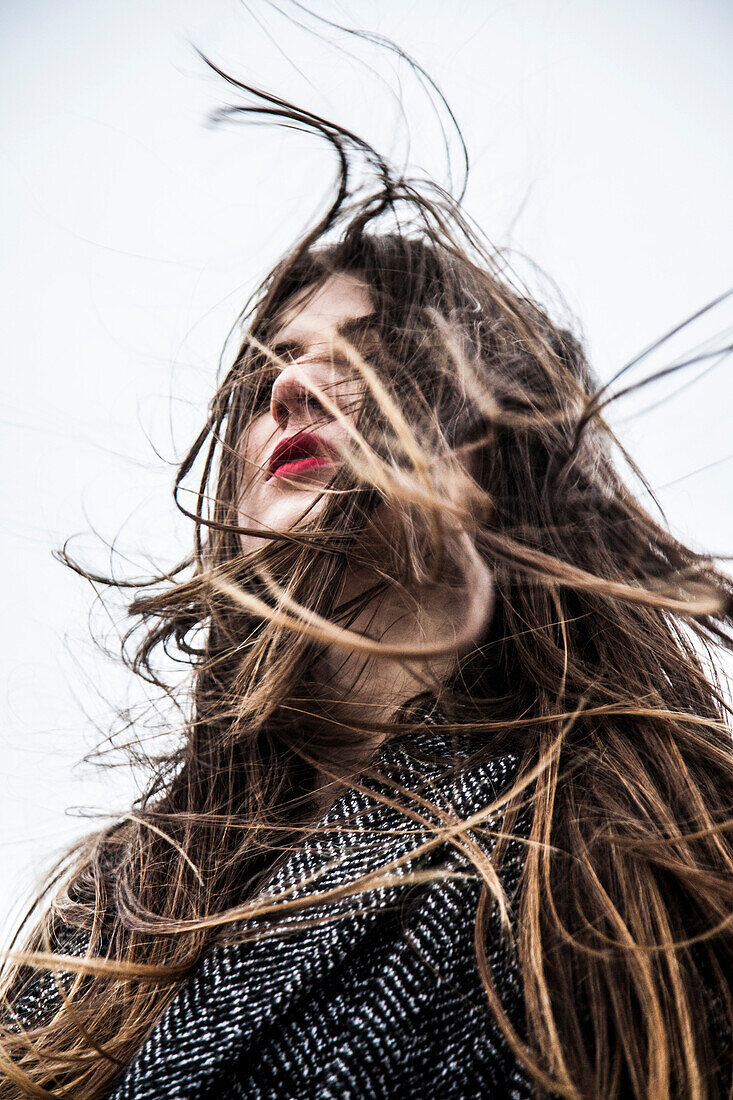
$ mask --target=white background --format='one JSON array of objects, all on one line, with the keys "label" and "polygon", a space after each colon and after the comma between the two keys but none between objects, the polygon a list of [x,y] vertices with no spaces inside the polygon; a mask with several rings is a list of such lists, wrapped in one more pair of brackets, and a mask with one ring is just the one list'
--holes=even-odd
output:
[{"label": "white background", "polygon": [[[302,135],[205,124],[207,113],[232,96],[193,51],[195,45],[232,72],[333,116],[400,160],[406,154],[391,89],[401,83],[412,136],[412,159],[441,178],[445,167],[434,117],[406,68],[360,46],[358,64],[289,23],[262,0],[247,5],[231,0],[4,0],[0,8],[2,196],[2,560],[0,846],[0,928],[58,849],[89,827],[88,814],[122,811],[135,790],[130,772],[74,766],[111,728],[114,708],[140,693],[89,641],[88,617],[112,640],[123,619],[92,607],[93,593],[50,555],[71,534],[77,555],[101,569],[110,564],[103,540],[119,547],[118,573],[144,574],[146,558],[169,563],[185,553],[189,532],[169,500],[174,464],[202,421],[221,345],[248,293],[319,207],[333,170],[330,154]],[[607,379],[634,353],[733,284],[729,207],[733,181],[730,68],[733,16],[724,0],[464,0],[461,4],[422,0],[336,4],[313,0],[316,12],[393,37],[438,79],[463,126],[474,164],[466,206],[494,242],[530,256],[555,280],[582,326],[599,376]],[[730,483],[732,364],[726,363],[644,416],[639,412],[660,394],[647,393],[619,407],[615,422],[659,494],[673,528],[699,546],[721,554],[733,551]],[[692,329],[666,355],[692,347],[730,324],[730,308]]]}]

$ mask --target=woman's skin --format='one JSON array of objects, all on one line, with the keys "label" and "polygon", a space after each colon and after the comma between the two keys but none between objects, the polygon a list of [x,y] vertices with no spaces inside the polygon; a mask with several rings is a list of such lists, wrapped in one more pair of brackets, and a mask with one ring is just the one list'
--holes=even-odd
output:
[{"label": "woman's skin", "polygon": [[[347,418],[356,422],[365,385],[346,364],[340,365],[332,354],[333,338],[340,324],[368,316],[373,309],[368,287],[355,274],[341,273],[330,276],[315,292],[297,296],[270,345],[275,352],[287,348],[288,361],[273,382],[269,407],[252,421],[242,439],[243,480],[239,506],[239,525],[271,531],[289,530],[301,520],[315,518],[325,505],[327,494],[321,495],[334,473],[334,464],[349,445],[348,430],[309,394],[308,382],[325,392]],[[458,649],[430,662],[414,662],[358,657],[330,648],[319,664],[319,676],[332,688],[334,699],[350,701],[336,708],[341,720],[386,722],[400,704],[421,690],[434,689],[455,664]],[[378,607],[370,605],[351,626],[385,643],[433,642],[438,638],[450,638],[463,619],[461,603],[472,597],[444,583],[423,589],[415,600],[397,596],[395,591],[381,597]],[[287,463],[280,474],[271,472],[274,452],[283,442],[306,433],[317,436],[325,450],[333,449],[334,456],[315,462]],[[350,600],[374,581],[351,570],[346,577],[340,600]],[[254,534],[240,534],[240,544],[245,554],[263,544]],[[493,580],[486,566],[477,581],[490,592]],[[389,518],[381,515],[375,549],[389,527]]]},{"label": "woman's skin", "polygon": [[[318,497],[335,472],[331,463],[297,472],[290,466],[285,476],[270,476],[266,467],[274,450],[283,440],[305,432],[316,432],[326,445],[342,451],[348,446],[348,434],[343,424],[322,409],[307,388],[308,381],[325,392],[349,419],[356,420],[363,387],[348,368],[333,362],[332,339],[339,325],[346,321],[366,316],[373,311],[368,288],[355,276],[346,273],[330,278],[301,306],[298,297],[284,317],[284,323],[271,342],[273,350],[290,349],[278,353],[288,360],[272,386],[270,406],[252,421],[242,441],[243,490],[239,503],[239,521],[242,526],[259,527],[271,531],[289,530],[306,512],[309,518],[315,518],[326,503],[326,496]],[[259,548],[263,542],[255,536],[240,534],[243,553]]]}]

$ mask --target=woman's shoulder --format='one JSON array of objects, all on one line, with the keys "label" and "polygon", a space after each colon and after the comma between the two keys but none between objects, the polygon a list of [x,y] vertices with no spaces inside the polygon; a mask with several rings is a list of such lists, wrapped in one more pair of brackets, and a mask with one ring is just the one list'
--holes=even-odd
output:
[{"label": "woman's shoulder", "polygon": [[[468,741],[459,746],[449,726],[428,723],[407,738],[396,738],[385,745],[369,771],[348,787],[276,872],[258,899],[261,915],[238,925],[234,939],[214,946],[191,977],[122,1080],[113,1100],[131,1100],[156,1095],[162,1078],[175,1096],[419,1096],[443,1100],[470,1095],[509,1095],[508,1081],[517,1097],[526,1095],[522,1076],[490,1012],[474,954],[479,897],[486,880],[465,855],[472,843],[488,858],[503,815],[502,796],[511,786],[520,762],[511,754],[477,754]],[[519,1022],[522,1011],[521,985],[495,913],[485,928],[494,985],[510,1018]],[[510,889],[522,860],[519,849],[502,862]]]},{"label": "woman's shoulder", "polygon": [[[64,996],[68,991],[74,976],[70,971],[64,970],[61,962],[53,969],[39,969],[29,966],[19,973],[14,989],[10,991],[8,1002],[11,1007],[11,1016],[3,1022],[12,1030],[32,1029],[48,1022],[62,1006]],[[82,959],[88,952],[90,940],[88,932],[57,920],[49,945],[48,953],[58,956],[61,961],[65,957]]]}]

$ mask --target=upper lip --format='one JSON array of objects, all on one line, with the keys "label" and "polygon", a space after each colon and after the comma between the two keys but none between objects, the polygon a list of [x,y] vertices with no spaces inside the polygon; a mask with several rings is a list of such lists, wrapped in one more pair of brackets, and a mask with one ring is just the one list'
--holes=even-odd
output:
[{"label": "upper lip", "polygon": [[334,447],[329,444],[316,433],[308,432],[301,432],[283,439],[276,445],[271,454],[268,464],[268,471],[271,476],[278,467],[288,462],[315,456],[334,457],[337,453]]}]

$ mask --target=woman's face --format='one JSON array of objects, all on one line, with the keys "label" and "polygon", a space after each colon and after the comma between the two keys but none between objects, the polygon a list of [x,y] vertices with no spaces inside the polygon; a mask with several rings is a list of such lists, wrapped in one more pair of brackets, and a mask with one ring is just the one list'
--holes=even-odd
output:
[{"label": "woman's face", "polygon": [[[268,408],[252,420],[243,436],[241,446],[243,469],[241,494],[238,502],[239,526],[278,532],[290,529],[304,513],[314,519],[325,505],[326,495],[318,500],[349,442],[348,429],[318,402],[307,383],[323,391],[349,420],[356,420],[365,386],[334,351],[333,340],[342,324],[372,314],[373,305],[367,286],[355,275],[343,273],[331,275],[312,293],[298,295],[284,315],[282,325],[270,343],[271,349],[284,361],[272,385]],[[239,534],[243,553],[262,547],[263,540],[252,534]]]},{"label": "woman's face", "polygon": [[[251,421],[241,438],[242,479],[238,507],[239,526],[270,532],[290,531],[301,519],[316,518],[326,503],[325,489],[342,455],[353,445],[347,425],[356,421],[364,400],[365,383],[332,345],[341,325],[373,315],[374,307],[367,285],[355,274],[333,274],[316,288],[295,296],[269,346],[283,361],[272,384],[268,407]],[[475,617],[478,593],[477,637],[491,609],[492,577],[475,553],[463,585],[457,587],[451,582],[423,588],[418,604],[393,592],[376,606],[371,602],[349,625],[356,633],[368,629],[370,636],[397,646],[446,639],[446,654],[420,664],[417,675],[400,659],[370,659],[368,676],[364,657],[328,647],[320,659],[319,672],[329,684],[333,698],[348,698],[347,718],[384,721],[401,702],[450,672],[465,641],[451,650],[451,640]],[[373,557],[380,557],[399,535],[393,511],[382,509],[371,531]],[[376,578],[348,565],[338,600],[348,602],[365,591]],[[319,404],[308,383],[322,391],[344,416],[345,424]],[[262,548],[264,540],[255,533],[239,535],[243,553]]]}]

